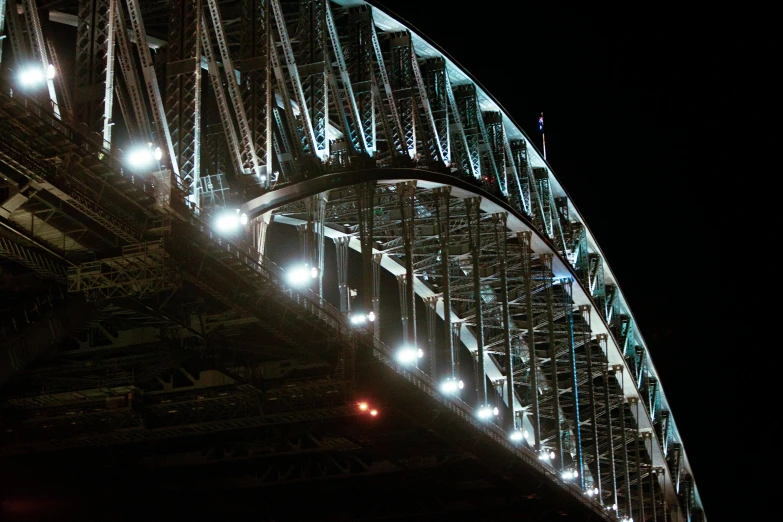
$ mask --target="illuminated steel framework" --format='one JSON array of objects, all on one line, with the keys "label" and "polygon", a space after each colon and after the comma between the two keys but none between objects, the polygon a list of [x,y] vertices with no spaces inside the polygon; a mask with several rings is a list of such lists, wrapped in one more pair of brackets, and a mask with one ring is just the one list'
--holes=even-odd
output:
[{"label": "illuminated steel framework", "polygon": [[[615,278],[589,229],[543,158],[509,116],[473,79],[427,40],[381,10],[362,1],[292,0],[73,0],[48,7],[0,0],[0,33],[11,42],[0,56],[0,168],[0,259],[33,272],[45,282],[51,339],[32,332],[43,307],[39,294],[25,297],[2,324],[8,355],[1,360],[0,383],[6,387],[0,408],[26,420],[7,429],[6,452],[184,436],[347,415],[362,380],[356,366],[363,349],[468,424],[508,448],[508,458],[526,461],[608,520],[706,520],[692,472],[652,360]],[[415,368],[404,367],[383,343],[379,319],[355,332],[347,318],[354,308],[380,316],[384,302],[379,281],[384,270],[398,278],[402,339],[424,353]],[[264,256],[269,224],[293,225],[300,234],[303,258],[317,280],[313,292],[290,286],[283,272]],[[190,374],[183,364],[190,349],[214,346],[216,335],[244,360]],[[47,36],[56,22],[75,26],[74,84],[63,81],[62,53]],[[260,394],[259,378],[284,379],[281,357],[326,379]],[[336,247],[339,302],[333,307],[324,299],[325,238]],[[13,76],[30,64],[46,70],[55,70],[46,87],[27,93]],[[231,237],[220,237],[209,223],[219,212],[236,210],[250,218]],[[99,352],[111,353],[98,377],[66,363]],[[77,327],[80,348],[66,355],[53,350],[70,323]],[[145,166],[129,165],[131,144],[163,152]],[[362,286],[348,288],[349,248],[360,253]],[[114,407],[76,415],[66,411],[73,401],[111,403]],[[276,340],[259,349],[239,340],[261,332]],[[49,360],[49,369],[26,370],[30,362]],[[184,376],[194,388],[188,393],[174,384]],[[426,317],[426,332],[417,331],[417,313]],[[90,426],[90,437],[78,436],[80,426]],[[33,412],[48,407],[46,419]]]}]

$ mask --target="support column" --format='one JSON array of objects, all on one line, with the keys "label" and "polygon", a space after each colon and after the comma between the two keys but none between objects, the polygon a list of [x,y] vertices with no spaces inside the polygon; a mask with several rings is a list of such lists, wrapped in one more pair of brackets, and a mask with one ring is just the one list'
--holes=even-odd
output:
[{"label": "support column", "polygon": [[400,314],[403,336],[403,342],[406,346],[411,344],[411,335],[409,327],[408,305],[407,294],[407,279],[405,274],[400,274],[396,276],[398,284],[398,289],[400,301]]},{"label": "support column", "polygon": [[645,520],[644,501],[644,495],[642,475],[642,466],[640,454],[639,441],[641,434],[638,427],[639,411],[639,399],[635,397],[628,400],[635,406],[637,423],[634,438],[635,468],[637,480],[637,502],[638,506],[636,519],[641,521]]},{"label": "support column", "polygon": [[566,294],[564,302],[564,311],[568,325],[568,348],[573,399],[574,415],[574,430],[576,441],[576,471],[578,471],[578,483],[583,491],[585,487],[584,476],[583,449],[582,444],[581,422],[579,406],[578,381],[574,336],[573,311],[573,280],[569,279],[562,283],[566,289]]},{"label": "support column", "polygon": [[405,295],[401,295],[401,299],[405,299],[406,311],[406,319],[405,323],[406,333],[405,340],[414,347],[416,343],[414,284],[413,253],[415,210],[415,182],[403,182],[396,185],[401,213],[403,242],[405,259]]},{"label": "support column", "polygon": [[[609,463],[610,487],[611,497],[607,503],[616,510],[618,498],[617,495],[616,472],[614,445],[613,427],[612,422],[612,407],[609,390],[609,385],[610,377],[614,375],[610,370],[607,359],[606,365],[603,371],[603,382],[606,417],[606,421],[607,437],[609,449]],[[606,353],[607,334],[598,334],[597,338],[601,346],[603,353]]]},{"label": "support column", "polygon": [[509,312],[507,281],[507,246],[506,213],[498,213],[492,215],[497,245],[500,275],[501,309],[503,323],[505,368],[505,378],[507,402],[507,411],[504,424],[506,429],[510,431],[514,429],[514,396],[513,373],[513,364],[511,348],[511,333],[512,325]]},{"label": "support column", "polygon": [[265,244],[267,231],[271,221],[272,215],[271,211],[269,211],[255,218],[254,217],[252,230],[253,236],[253,244],[255,245],[256,253],[261,264],[264,262]]},{"label": "support column", "polygon": [[487,405],[486,373],[484,363],[484,338],[483,315],[483,305],[480,272],[481,237],[481,213],[480,208],[481,198],[477,197],[465,198],[472,262],[473,290],[475,306],[475,315],[476,319],[475,334],[478,349],[477,356],[477,375],[476,382],[479,406]]},{"label": "support column", "polygon": [[350,240],[350,236],[334,237],[336,251],[338,284],[339,294],[339,303],[340,311],[346,314],[350,312],[350,303],[349,290],[347,282],[348,260],[348,253]]},{"label": "support column", "polygon": [[456,380],[456,365],[455,346],[453,340],[451,314],[451,296],[449,266],[450,219],[450,185],[433,189],[433,194],[435,199],[436,215],[440,247],[441,271],[441,283],[444,312],[445,331],[444,336],[444,347],[450,358],[450,367],[449,376]]},{"label": "support column", "polygon": [[437,367],[437,349],[436,328],[437,312],[436,314],[437,298],[436,296],[426,297],[425,303],[426,309],[426,320],[428,336],[428,352],[430,371],[430,376],[434,379],[438,376]]},{"label": "support column", "polygon": [[[102,134],[106,146],[111,142],[111,117],[114,92],[114,75],[113,71],[115,54],[114,29],[114,11],[118,8],[117,0],[79,0],[78,13],[75,63],[76,81],[76,118],[87,125],[91,131]],[[58,71],[60,75],[65,71]]]},{"label": "support column", "polygon": [[529,354],[531,393],[530,392],[532,415],[532,423],[534,439],[534,448],[537,452],[541,449],[540,418],[538,388],[538,363],[535,345],[535,332],[533,322],[532,279],[531,239],[532,235],[531,231],[518,232],[525,294],[525,312],[527,323],[527,342]]},{"label": "support column", "polygon": [[624,374],[622,365],[614,365],[614,371],[620,373],[620,389],[619,391],[621,400],[620,409],[620,425],[623,465],[624,485],[626,502],[624,516],[628,517],[632,517],[632,505],[629,468],[628,461],[627,438],[625,420],[625,403],[626,399],[624,395]]},{"label": "support column", "polygon": [[373,333],[375,339],[380,340],[380,286],[381,264],[383,254],[373,254],[372,259],[372,308],[376,319],[373,323]]},{"label": "support column", "polygon": [[356,192],[357,214],[358,214],[362,262],[362,291],[361,300],[364,311],[370,310],[373,306],[373,294],[372,290],[373,280],[372,276],[373,272],[372,264],[373,260],[373,255],[372,251],[374,239],[374,206],[375,182],[366,182],[358,185]]},{"label": "support column", "polygon": [[306,200],[305,201],[307,212],[307,231],[306,240],[309,241],[309,255],[306,259],[310,266],[317,269],[317,278],[318,282],[317,291],[317,295],[322,298],[323,290],[324,250],[324,229],[327,193],[324,192]]},{"label": "support column", "polygon": [[541,254],[543,277],[545,288],[545,293],[547,304],[547,325],[551,374],[551,386],[553,393],[553,414],[555,418],[556,444],[556,456],[555,461],[557,470],[562,470],[563,466],[563,450],[560,407],[557,359],[557,347],[555,339],[555,329],[553,307],[552,262],[552,254]]},{"label": "support column", "polygon": [[594,386],[594,381],[592,348],[590,318],[590,313],[591,309],[589,305],[580,305],[579,310],[587,325],[585,333],[584,343],[587,361],[586,365],[588,392],[588,397],[590,405],[589,413],[590,417],[591,434],[593,443],[593,453],[592,457],[594,462],[594,488],[598,488],[598,497],[599,501],[603,506],[603,487],[601,477],[601,469],[599,451],[599,444],[596,409],[596,400]]},{"label": "support column", "polygon": [[200,41],[202,17],[201,12],[201,0],[171,0],[170,5],[168,31],[168,62],[166,67],[167,81],[165,109],[175,156],[171,162],[179,166],[180,181],[193,190],[188,199],[196,205],[196,213],[200,207],[200,192],[201,100],[201,56]]},{"label": "support column", "polygon": [[656,500],[655,489],[655,485],[658,480],[658,472],[657,468],[652,468],[650,474],[649,489],[649,493],[651,509],[651,518],[652,522],[657,522],[657,512],[658,512]]}]

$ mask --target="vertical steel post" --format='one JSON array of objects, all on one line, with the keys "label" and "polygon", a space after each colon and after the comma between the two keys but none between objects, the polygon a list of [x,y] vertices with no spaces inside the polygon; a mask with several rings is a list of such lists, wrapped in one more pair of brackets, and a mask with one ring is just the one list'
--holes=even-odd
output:
[{"label": "vertical steel post", "polygon": [[373,254],[372,259],[372,308],[375,315],[376,319],[373,323],[373,333],[375,339],[380,340],[380,285],[381,265],[383,254]]},{"label": "vertical steel post", "polygon": [[402,327],[403,338],[403,342],[406,346],[411,344],[411,337],[409,327],[407,292],[407,283],[405,274],[400,274],[396,276],[398,284],[398,288],[400,303],[400,315]]},{"label": "vertical steel post", "polygon": [[444,336],[445,346],[450,358],[450,369],[449,374],[451,378],[456,378],[455,348],[451,328],[451,300],[449,266],[450,217],[450,186],[434,188],[432,192],[435,198],[436,215],[440,247],[441,269],[442,296],[444,308],[444,321],[446,326]]},{"label": "vertical steel post", "polygon": [[350,304],[349,291],[347,283],[348,259],[348,248],[350,240],[350,236],[333,238],[336,249],[339,301],[340,311],[347,314],[350,310]]},{"label": "vertical steel post", "polygon": [[652,522],[657,522],[657,503],[655,493],[655,485],[658,479],[657,469],[652,468],[651,472],[649,484],[649,492],[650,502],[651,508]]},{"label": "vertical steel post", "polygon": [[599,445],[596,408],[596,401],[594,387],[594,377],[592,363],[592,345],[590,337],[590,305],[581,305],[579,309],[587,324],[587,328],[584,342],[586,353],[587,362],[586,366],[588,390],[588,395],[590,406],[590,421],[593,443],[594,479],[594,487],[598,487],[598,498],[601,504],[603,504],[603,490],[601,478],[601,468],[599,454]]},{"label": "vertical steel post", "polygon": [[[617,506],[618,497],[617,495],[616,471],[612,417],[612,404],[610,399],[609,384],[610,377],[614,372],[610,373],[608,358],[603,373],[603,382],[606,417],[607,438],[609,449],[609,471],[611,490],[611,496],[609,502],[609,506]],[[606,353],[606,348],[607,334],[598,334],[597,338],[601,346],[603,353]]]},{"label": "vertical steel post", "polygon": [[637,502],[638,506],[637,513],[638,517],[637,520],[645,520],[644,503],[644,496],[642,476],[642,467],[640,455],[639,440],[641,435],[638,428],[639,410],[639,399],[635,397],[628,400],[635,405],[637,422],[634,437],[635,469],[637,478]]},{"label": "vertical steel post", "polygon": [[532,234],[529,230],[518,233],[522,266],[525,296],[525,313],[527,321],[527,341],[529,353],[530,365],[531,397],[531,406],[533,418],[532,426],[534,433],[534,449],[537,451],[541,449],[540,418],[538,390],[538,364],[535,343],[535,333],[533,321],[532,278],[531,240]]},{"label": "vertical steel post", "polygon": [[507,413],[505,417],[505,427],[509,430],[514,430],[514,403],[513,364],[510,338],[512,326],[509,311],[507,282],[507,238],[506,221],[507,217],[505,213],[498,213],[492,215],[498,252],[500,275],[501,305],[503,326],[504,344],[504,354],[506,362],[505,371],[505,377],[507,404]]},{"label": "vertical steel post", "polygon": [[428,337],[428,356],[430,365],[430,376],[434,379],[438,376],[437,367],[437,350],[436,327],[436,315],[437,296],[426,297],[425,303],[426,309],[426,318]]},{"label": "vertical steel post", "polygon": [[552,259],[552,254],[549,253],[541,255],[542,265],[542,275],[545,286],[545,293],[547,304],[547,325],[551,374],[551,386],[553,394],[553,414],[555,418],[556,443],[557,451],[555,460],[558,465],[557,469],[562,469],[563,465],[563,450],[558,376],[557,357],[557,347],[555,337],[555,329],[553,308]]},{"label": "vertical steel post", "polygon": [[584,490],[584,469],[581,424],[581,418],[579,409],[578,386],[578,380],[574,336],[573,311],[573,280],[569,278],[568,280],[564,282],[566,293],[564,301],[564,310],[568,324],[568,349],[571,374],[574,412],[574,429],[576,441],[576,464],[580,489]]},{"label": "vertical steel post", "polygon": [[374,208],[375,182],[365,182],[358,185],[356,191],[357,214],[358,214],[362,262],[362,305],[365,312],[371,309],[373,305],[373,295],[372,288],[373,282],[372,273],[374,230]]},{"label": "vertical steel post", "polygon": [[476,385],[478,389],[478,401],[481,406],[487,405],[486,373],[484,363],[484,345],[483,308],[480,268],[481,240],[481,212],[480,208],[481,198],[477,197],[465,199],[469,232],[470,235],[473,279],[473,289],[475,306],[476,322],[475,334],[477,343],[477,376]]},{"label": "vertical steel post", "polygon": [[406,272],[404,277],[406,281],[404,298],[406,302],[406,313],[407,341],[415,346],[416,342],[414,287],[413,253],[415,210],[415,182],[397,183],[397,188],[401,213],[403,241],[405,256],[405,266]]},{"label": "vertical steel post", "polygon": [[619,391],[621,400],[620,407],[620,422],[623,468],[625,496],[626,501],[625,510],[625,516],[632,517],[632,505],[630,481],[629,471],[625,416],[625,403],[626,401],[624,393],[624,373],[622,365],[615,365],[614,370],[620,373],[620,389]]}]

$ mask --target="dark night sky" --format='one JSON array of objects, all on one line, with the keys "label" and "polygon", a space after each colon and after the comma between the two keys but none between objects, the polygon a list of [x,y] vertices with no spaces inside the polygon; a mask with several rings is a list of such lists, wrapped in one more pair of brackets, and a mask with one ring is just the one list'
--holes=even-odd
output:
[{"label": "dark night sky", "polygon": [[723,370],[724,351],[714,324],[720,319],[716,256],[721,248],[712,209],[721,184],[715,172],[720,141],[712,139],[721,117],[716,89],[721,55],[709,13],[688,13],[678,5],[632,3],[619,10],[583,3],[576,5],[558,1],[477,3],[486,7],[477,9],[457,8],[458,2],[387,0],[373,2],[400,17],[446,52],[484,86],[541,149],[536,123],[539,112],[545,112],[548,161],[592,230],[620,284],[649,347],[687,451],[708,517],[715,517],[733,505],[730,481],[724,481],[726,460],[714,456],[731,411],[736,409],[734,398],[719,398],[716,373]]}]

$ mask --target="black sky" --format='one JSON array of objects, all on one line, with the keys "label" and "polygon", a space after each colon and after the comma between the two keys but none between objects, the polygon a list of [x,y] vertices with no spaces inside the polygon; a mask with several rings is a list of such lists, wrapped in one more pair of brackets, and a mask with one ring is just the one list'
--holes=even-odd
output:
[{"label": "black sky", "polygon": [[739,403],[718,384],[728,356],[716,325],[720,319],[719,264],[721,245],[714,217],[722,182],[716,173],[723,140],[715,140],[723,103],[717,93],[726,82],[718,73],[723,54],[710,12],[688,12],[679,4],[628,3],[621,9],[556,1],[532,2],[478,2],[470,9],[467,2],[385,0],[373,2],[399,16],[447,53],[485,87],[540,149],[540,137],[536,125],[538,114],[544,110],[548,161],[593,232],[621,286],[651,352],[685,446],[708,517],[717,517],[734,506],[731,482],[725,480],[726,460],[715,456],[728,420]]}]

